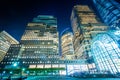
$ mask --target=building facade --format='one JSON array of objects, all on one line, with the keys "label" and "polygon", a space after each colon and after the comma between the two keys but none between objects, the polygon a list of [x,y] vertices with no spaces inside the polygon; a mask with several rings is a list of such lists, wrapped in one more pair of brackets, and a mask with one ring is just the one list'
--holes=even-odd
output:
[{"label": "building facade", "polygon": [[70,29],[66,29],[63,33],[62,31],[61,43],[62,53],[62,59],[65,59],[63,60],[67,59],[72,60],[74,58],[74,54],[73,41],[73,33],[68,30]]},{"label": "building facade", "polygon": [[78,5],[74,6],[74,7],[72,11],[71,18],[71,23],[73,30],[73,34],[74,34],[73,38],[73,42],[75,53],[75,59],[83,59],[81,58],[88,59],[91,55],[91,39],[99,33],[101,33],[107,30],[107,26],[105,24],[101,23],[99,19],[95,13],[89,6],[85,5]]},{"label": "building facade", "polygon": [[[23,61],[23,65],[28,65],[30,67],[49,67],[53,66],[51,64],[59,59],[59,44],[58,40],[59,42],[57,27],[57,19],[55,17],[51,16],[48,16],[40,15],[35,18],[34,18],[32,22],[27,25],[25,32],[22,37],[21,40],[21,44],[24,44],[24,49],[21,55],[21,60]],[[40,65],[35,65],[37,64],[42,64]]]},{"label": "building facade", "polygon": [[11,44],[18,44],[19,42],[10,35],[5,31],[1,31],[3,32],[0,32],[0,63],[2,61],[8,50]]},{"label": "building facade", "polygon": [[120,31],[108,31],[110,32],[100,34],[95,37],[92,42],[93,42],[92,45],[91,49],[92,51],[92,56],[95,58],[93,58],[97,68],[98,72],[103,73],[116,74],[114,75],[119,74],[120,74],[120,47],[119,43],[120,37]]},{"label": "building facade", "polygon": [[110,26],[109,29],[116,29],[114,30],[118,29],[116,30],[120,29],[120,18],[119,20],[120,16],[120,4],[114,0],[93,0],[93,2],[95,6],[96,10],[97,8],[98,14],[102,17],[100,18],[104,21],[103,22]]}]

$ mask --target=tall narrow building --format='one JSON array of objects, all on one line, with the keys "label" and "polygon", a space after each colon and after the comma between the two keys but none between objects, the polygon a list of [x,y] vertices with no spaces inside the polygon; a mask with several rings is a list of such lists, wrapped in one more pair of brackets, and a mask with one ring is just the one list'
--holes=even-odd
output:
[{"label": "tall narrow building", "polygon": [[70,60],[74,59],[73,56],[74,58],[74,54],[73,41],[73,33],[69,31],[68,27],[67,29],[65,29],[62,33],[61,41],[62,55],[62,59],[66,60]]},{"label": "tall narrow building", "polygon": [[71,23],[73,30],[74,35],[73,40],[74,47],[75,51],[75,59],[79,59],[84,58],[88,59],[86,58],[91,57],[91,39],[99,33],[101,33],[107,30],[107,26],[105,24],[101,23],[99,19],[95,13],[91,8],[86,5],[78,5],[74,6],[74,7],[72,11],[71,18]]},{"label": "tall narrow building", "polygon": [[100,18],[104,21],[103,22],[110,26],[109,29],[113,29],[111,30],[116,29],[114,30],[118,29],[116,30],[120,29],[120,4],[114,0],[93,0],[93,2],[95,6],[96,10],[97,8],[98,14],[102,17]]}]

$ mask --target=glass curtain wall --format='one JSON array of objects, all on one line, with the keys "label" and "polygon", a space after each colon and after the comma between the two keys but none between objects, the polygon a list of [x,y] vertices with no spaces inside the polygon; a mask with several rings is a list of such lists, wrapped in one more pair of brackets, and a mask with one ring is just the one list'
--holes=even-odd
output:
[{"label": "glass curtain wall", "polygon": [[110,72],[112,74],[120,73],[120,51],[118,41],[120,41],[116,39],[119,39],[115,37],[113,33],[109,32],[109,33],[100,34],[93,40],[92,47],[91,49],[93,53],[92,54],[92,55],[94,59],[94,61],[96,65],[99,72],[108,72],[106,73]]}]

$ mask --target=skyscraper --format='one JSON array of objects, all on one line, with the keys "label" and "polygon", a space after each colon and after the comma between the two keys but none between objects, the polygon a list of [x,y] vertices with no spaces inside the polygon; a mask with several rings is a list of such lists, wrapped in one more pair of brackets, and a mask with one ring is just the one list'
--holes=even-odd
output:
[{"label": "skyscraper", "polygon": [[[38,66],[42,67],[42,66],[45,67],[52,67],[52,65],[51,64],[59,59],[59,44],[58,40],[59,42],[57,27],[57,19],[54,17],[52,16],[40,15],[35,18],[34,18],[32,22],[27,25],[25,32],[22,37],[21,40],[21,44],[24,44],[24,49],[21,55],[21,60],[23,61],[23,65],[25,65],[31,67],[40,67]],[[40,65],[35,65],[37,64],[41,64],[41,66]]]},{"label": "skyscraper", "polygon": [[[120,64],[119,55],[120,51],[119,46],[119,39],[120,39],[119,35],[119,31],[116,30],[119,30],[120,28],[120,4],[118,3],[114,0],[93,0],[93,2],[98,12],[98,13],[105,24],[109,25],[109,30],[111,30],[111,31],[110,31],[106,33],[100,34],[93,39],[92,47],[91,47],[93,58],[94,56],[94,61],[99,72],[107,72],[113,74],[119,74],[120,72],[120,67],[119,62]],[[112,31],[114,30],[115,30],[117,31]]]},{"label": "skyscraper", "polygon": [[78,5],[74,6],[74,7],[72,11],[71,18],[71,23],[73,30],[74,35],[73,40],[74,47],[75,51],[75,58],[77,59],[86,58],[86,59],[91,56],[91,39],[99,33],[101,33],[107,30],[107,26],[105,24],[101,23],[101,22],[97,16],[91,8],[86,5]]},{"label": "skyscraper", "polygon": [[2,61],[8,50],[11,44],[18,44],[19,42],[10,35],[5,31],[1,31],[3,32],[0,32],[0,63]]},{"label": "skyscraper", "polygon": [[114,0],[93,0],[93,2],[95,6],[96,10],[97,8],[98,14],[102,17],[100,18],[104,21],[103,22],[110,26],[109,29],[120,29],[120,18],[119,20],[120,16],[120,4],[118,3]]}]

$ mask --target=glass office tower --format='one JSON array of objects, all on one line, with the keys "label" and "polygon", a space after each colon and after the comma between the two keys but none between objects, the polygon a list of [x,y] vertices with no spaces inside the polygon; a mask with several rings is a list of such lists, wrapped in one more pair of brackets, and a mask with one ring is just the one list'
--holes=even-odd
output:
[{"label": "glass office tower", "polygon": [[103,21],[105,23],[111,27],[108,28],[113,29],[120,29],[120,4],[118,3],[114,0],[93,0],[93,2],[95,6],[95,8],[96,8],[98,12],[101,17],[101,18]]},{"label": "glass office tower", "polygon": [[18,44],[19,42],[10,35],[5,31],[1,31],[3,32],[0,32],[0,63],[2,61],[8,50],[11,44]]},{"label": "glass office tower", "polygon": [[94,61],[96,65],[98,72],[102,73],[106,73],[104,72],[111,74],[109,73],[114,74],[119,74],[120,72],[120,43],[119,45],[120,41],[120,31],[108,31],[110,32],[100,34],[95,37],[92,42],[92,48],[91,46],[92,54],[93,58],[94,56]]},{"label": "glass office tower", "polygon": [[73,30],[74,35],[73,37],[73,41],[75,52],[75,58],[77,59],[86,58],[86,59],[91,56],[91,39],[99,33],[101,33],[107,30],[107,26],[105,24],[101,23],[99,19],[92,9],[89,6],[85,5],[78,5],[74,6],[74,7],[72,11],[71,18],[71,23]]},{"label": "glass office tower", "polygon": [[37,67],[50,68],[55,66],[51,64],[55,62],[59,59],[59,46],[58,48],[59,44],[57,27],[57,19],[54,17],[52,16],[40,15],[33,19],[33,20],[30,24],[29,22],[24,33],[21,39],[21,44],[24,44],[23,47],[22,53],[20,57],[23,62],[23,65],[25,65],[31,68],[32,67]]}]

